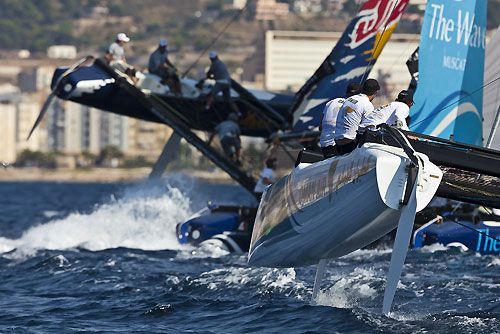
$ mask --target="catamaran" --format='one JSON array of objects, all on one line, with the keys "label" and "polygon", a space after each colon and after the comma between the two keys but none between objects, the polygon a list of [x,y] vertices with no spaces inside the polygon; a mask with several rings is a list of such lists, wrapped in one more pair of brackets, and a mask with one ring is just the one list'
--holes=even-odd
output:
[{"label": "catamaran", "polygon": [[[481,143],[481,94],[475,94],[483,85],[482,76],[469,75],[483,72],[485,40],[486,3],[482,1],[453,2],[441,0],[428,0],[420,41],[420,78],[414,99],[417,107],[413,113],[411,126],[419,133],[404,132],[386,127],[378,132],[370,133],[360,147],[349,154],[317,162],[309,157],[310,163],[299,163],[293,171],[266,189],[258,210],[248,258],[249,264],[274,267],[290,267],[319,264],[312,298],[317,294],[326,261],[349,253],[364,246],[397,227],[397,231],[389,269],[382,310],[385,314],[389,313],[411,238],[415,214],[426,206],[435,194],[445,197],[500,208],[500,152],[476,146]],[[451,134],[459,142],[448,140]]]}]

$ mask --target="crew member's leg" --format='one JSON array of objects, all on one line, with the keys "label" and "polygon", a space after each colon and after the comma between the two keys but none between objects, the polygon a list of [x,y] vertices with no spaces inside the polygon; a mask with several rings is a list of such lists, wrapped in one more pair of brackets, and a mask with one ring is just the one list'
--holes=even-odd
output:
[{"label": "crew member's leg", "polygon": [[173,73],[172,76],[174,91],[177,94],[181,95],[182,93],[181,89],[181,85],[179,77],[177,74]]},{"label": "crew member's leg", "polygon": [[239,109],[235,103],[231,100],[230,95],[230,84],[224,84],[223,89],[222,87],[223,96],[224,100],[228,103],[229,103],[231,109],[239,116],[237,117],[241,116]]},{"label": "crew member's leg", "polygon": [[238,138],[234,138],[235,140],[235,147],[236,163],[239,165],[241,165],[240,155],[241,145],[240,140],[239,142]]},{"label": "crew member's leg", "polygon": [[329,146],[323,147],[321,147],[324,158],[327,159],[337,155],[336,145],[329,145]]},{"label": "crew member's leg", "polygon": [[337,150],[339,155],[342,155],[347,154],[353,151],[357,146],[357,145],[356,141],[353,140],[349,142],[344,144],[336,144]]},{"label": "crew member's leg", "polygon": [[228,136],[224,136],[221,140],[221,145],[225,154],[232,160],[234,155],[233,144],[233,137]]},{"label": "crew member's leg", "polygon": [[121,60],[114,60],[110,62],[110,66],[116,69],[125,74],[133,81],[134,85],[137,84],[138,79],[135,75],[136,71],[134,67],[126,63]]},{"label": "crew member's leg", "polygon": [[216,82],[215,83],[212,87],[210,95],[208,97],[207,102],[205,108],[205,110],[209,110],[211,106],[213,103],[215,97],[223,88],[223,87],[220,83]]}]

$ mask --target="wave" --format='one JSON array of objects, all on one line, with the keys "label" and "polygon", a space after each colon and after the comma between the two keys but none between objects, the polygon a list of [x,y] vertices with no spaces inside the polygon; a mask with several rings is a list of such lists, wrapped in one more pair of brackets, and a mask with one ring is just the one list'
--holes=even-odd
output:
[{"label": "wave", "polygon": [[193,213],[189,196],[193,185],[191,181],[184,176],[174,175],[168,179],[154,182],[149,181],[131,186],[125,189],[118,200],[113,194],[107,202],[96,205],[90,213],[84,213],[74,212],[63,218],[58,218],[30,228],[18,239],[0,238],[0,253],[13,252],[25,254],[32,254],[41,249],[54,250],[61,250],[82,248],[87,250],[94,251],[120,247],[148,250],[181,249],[175,234],[175,227],[177,223],[183,221]]}]

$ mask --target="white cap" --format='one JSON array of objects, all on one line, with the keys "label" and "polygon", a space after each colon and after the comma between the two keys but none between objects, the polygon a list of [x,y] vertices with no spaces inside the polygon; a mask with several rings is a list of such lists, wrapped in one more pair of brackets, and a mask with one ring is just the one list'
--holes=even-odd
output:
[{"label": "white cap", "polygon": [[159,43],[160,44],[158,45],[163,47],[168,45],[167,41],[164,39],[160,39]]},{"label": "white cap", "polygon": [[215,51],[211,51],[213,52],[210,52],[209,57],[211,59],[213,59],[217,57],[218,55]]},{"label": "white cap", "polygon": [[118,33],[117,35],[117,39],[118,41],[129,42],[130,40],[130,38],[125,35],[127,34],[123,33]]}]

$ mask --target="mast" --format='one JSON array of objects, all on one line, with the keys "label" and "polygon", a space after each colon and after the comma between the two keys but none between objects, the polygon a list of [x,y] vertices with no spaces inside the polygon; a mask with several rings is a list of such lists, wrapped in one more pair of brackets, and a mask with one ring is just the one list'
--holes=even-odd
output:
[{"label": "mast", "polygon": [[491,130],[489,136],[486,146],[486,148],[490,148],[496,131],[500,122],[500,105],[497,111],[493,125]]}]

